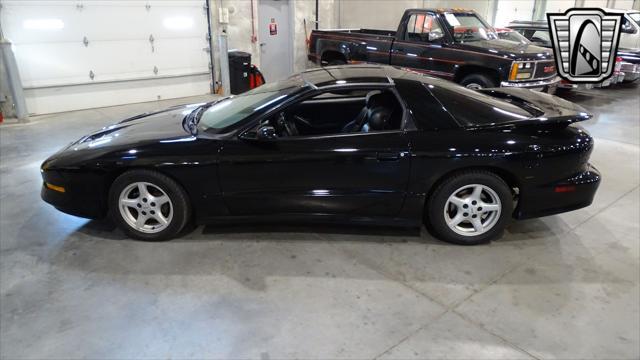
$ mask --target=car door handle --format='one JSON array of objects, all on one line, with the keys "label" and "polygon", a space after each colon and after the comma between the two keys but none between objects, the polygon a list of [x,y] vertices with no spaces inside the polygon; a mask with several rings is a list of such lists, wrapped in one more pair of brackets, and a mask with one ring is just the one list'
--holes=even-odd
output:
[{"label": "car door handle", "polygon": [[399,152],[378,152],[377,155],[377,159],[380,161],[398,161],[401,157],[403,155]]}]

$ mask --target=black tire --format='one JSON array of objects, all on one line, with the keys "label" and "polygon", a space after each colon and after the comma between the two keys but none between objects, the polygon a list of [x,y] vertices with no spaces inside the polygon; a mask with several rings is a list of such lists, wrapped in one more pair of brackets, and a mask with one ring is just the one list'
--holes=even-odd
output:
[{"label": "black tire", "polygon": [[474,84],[480,88],[491,88],[499,86],[491,77],[485,74],[481,73],[473,73],[475,74],[470,74],[464,77],[460,82],[461,85],[466,87],[473,88]]},{"label": "black tire", "polygon": [[346,61],[341,59],[333,59],[335,60],[330,60],[327,64],[327,66],[331,66],[344,65],[346,64]]},{"label": "black tire", "polygon": [[[501,235],[513,211],[513,196],[510,188],[501,177],[487,171],[479,171],[473,170],[459,173],[452,176],[439,184],[427,200],[425,207],[425,223],[430,232],[436,237],[444,241],[461,245],[474,245],[487,243]],[[469,234],[465,235],[461,235],[450,228],[447,224],[445,216],[445,206],[450,196],[459,189],[470,184],[478,184],[483,185],[493,190],[499,199],[501,204],[500,215],[494,225],[483,233],[476,235]]]},{"label": "black tire", "polygon": [[[189,221],[191,212],[189,199],[186,193],[182,187],[172,179],[163,174],[156,171],[146,170],[132,170],[124,173],[115,180],[110,189],[108,201],[109,207],[109,214],[114,223],[128,236],[135,239],[147,241],[159,241],[168,240],[177,236]],[[172,210],[172,217],[164,229],[158,232],[153,233],[149,233],[137,230],[125,220],[119,206],[119,198],[121,193],[132,184],[142,182],[151,184],[153,188],[162,190],[170,199]]]}]

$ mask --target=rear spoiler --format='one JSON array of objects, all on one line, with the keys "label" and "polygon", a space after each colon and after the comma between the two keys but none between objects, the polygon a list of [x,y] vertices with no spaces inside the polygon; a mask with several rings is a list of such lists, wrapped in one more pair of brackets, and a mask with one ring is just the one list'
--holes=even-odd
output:
[{"label": "rear spoiler", "polygon": [[555,96],[544,93],[518,88],[491,88],[478,90],[483,93],[490,96],[508,101],[532,113],[532,117],[527,119],[517,120],[496,124],[497,126],[506,125],[542,125],[567,126],[573,123],[591,119],[593,115],[589,113],[581,106]]}]

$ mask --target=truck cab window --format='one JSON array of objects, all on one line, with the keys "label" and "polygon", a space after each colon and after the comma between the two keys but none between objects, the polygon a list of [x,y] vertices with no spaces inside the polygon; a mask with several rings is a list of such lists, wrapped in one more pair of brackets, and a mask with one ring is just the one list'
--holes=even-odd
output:
[{"label": "truck cab window", "polygon": [[412,14],[409,19],[405,36],[405,40],[416,42],[433,42],[441,39],[444,35],[443,31],[435,17],[430,14]]}]

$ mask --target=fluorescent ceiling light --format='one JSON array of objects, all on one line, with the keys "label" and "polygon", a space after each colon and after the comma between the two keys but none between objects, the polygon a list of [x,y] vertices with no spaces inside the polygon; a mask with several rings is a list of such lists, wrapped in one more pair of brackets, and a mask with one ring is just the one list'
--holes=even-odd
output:
[{"label": "fluorescent ceiling light", "polygon": [[163,20],[163,24],[165,28],[173,30],[180,30],[187,29],[193,27],[194,22],[192,18],[188,17],[168,17]]},{"label": "fluorescent ceiling light", "polygon": [[40,30],[59,30],[64,28],[64,22],[59,19],[28,19],[23,22],[23,28],[27,29]]}]

